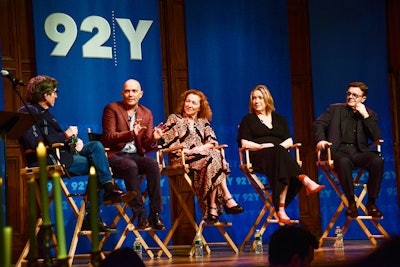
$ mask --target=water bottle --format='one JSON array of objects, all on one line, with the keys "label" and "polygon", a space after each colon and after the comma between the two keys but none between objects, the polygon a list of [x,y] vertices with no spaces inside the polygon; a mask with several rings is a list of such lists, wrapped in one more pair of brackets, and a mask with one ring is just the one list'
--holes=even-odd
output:
[{"label": "water bottle", "polygon": [[142,245],[139,239],[140,238],[136,238],[134,242],[134,250],[141,259],[142,257]]},{"label": "water bottle", "polygon": [[338,249],[342,249],[344,248],[343,237],[342,228],[341,230],[340,226],[336,226],[335,233],[336,239],[334,245],[335,248]]},{"label": "water bottle", "polygon": [[262,254],[263,252],[262,236],[260,231],[261,230],[257,229],[254,235],[254,250],[255,254]]},{"label": "water bottle", "polygon": [[195,257],[203,257],[203,245],[202,240],[199,234],[196,234],[195,243]]}]

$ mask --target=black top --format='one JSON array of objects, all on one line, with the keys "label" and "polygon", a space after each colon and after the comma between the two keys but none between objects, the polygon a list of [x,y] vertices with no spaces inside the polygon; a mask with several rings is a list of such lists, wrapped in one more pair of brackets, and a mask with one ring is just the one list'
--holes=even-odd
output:
[{"label": "black top", "polygon": [[272,112],[272,129],[268,128],[265,124],[264,125],[256,114],[248,114],[243,118],[239,128],[238,141],[239,148],[241,146],[241,139],[243,139],[257,143],[273,143],[274,145],[278,145],[287,139],[291,137],[290,130],[287,121],[285,117],[275,112]]}]

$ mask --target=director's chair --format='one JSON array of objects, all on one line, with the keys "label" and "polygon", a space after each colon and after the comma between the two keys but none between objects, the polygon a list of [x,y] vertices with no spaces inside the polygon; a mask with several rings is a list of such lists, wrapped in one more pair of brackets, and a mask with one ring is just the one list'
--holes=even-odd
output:
[{"label": "director's chair", "polygon": [[[157,159],[160,165],[161,174],[168,177],[170,187],[177,198],[177,202],[181,208],[166,237],[163,243],[167,246],[174,234],[177,229],[178,225],[186,218],[197,234],[202,240],[204,248],[207,254],[211,253],[210,246],[215,246],[228,245],[237,255],[239,251],[237,247],[225,229],[225,227],[233,226],[231,222],[226,222],[208,223],[203,216],[199,224],[197,224],[194,214],[191,211],[187,204],[188,200],[197,195],[193,187],[193,182],[189,175],[189,167],[185,160],[185,156],[183,152],[181,152],[181,163],[177,165],[173,165],[169,166],[166,162],[165,158],[168,157],[168,154],[174,151],[182,150],[184,146],[178,146],[164,149],[159,148],[157,152]],[[204,227],[216,227],[227,242],[207,242],[203,235]],[[183,197],[179,191],[179,183],[178,179],[183,179],[189,186],[192,192]],[[192,244],[186,246],[180,245],[174,246],[173,244],[167,247],[173,248],[183,248],[187,247],[190,248],[189,256],[194,256],[194,248],[195,238],[194,236]],[[224,149],[228,145],[221,145],[216,148],[221,150],[222,157],[225,158]]]},{"label": "director's chair", "polygon": [[[262,200],[264,204],[257,217],[247,234],[240,248],[243,252],[247,243],[254,234],[256,230],[262,221],[262,224],[260,231],[262,236],[270,223],[275,223],[282,225],[284,224],[280,223],[275,210],[273,206],[272,195],[270,191],[271,189],[268,183],[264,184],[262,180],[258,177],[256,172],[254,170],[250,158],[250,152],[248,149],[240,148],[239,149],[240,169],[245,175],[258,194]],[[302,145],[300,143],[296,143],[289,147],[289,150],[294,150],[295,154],[296,160],[300,167],[302,166],[302,162],[300,159],[299,147]],[[299,220],[290,220],[290,224],[295,224],[299,223]],[[254,249],[253,244],[251,244],[250,252]],[[267,215],[263,221],[263,219],[266,214]]]},{"label": "director's chair", "polygon": [[[359,216],[355,218],[348,217],[342,229],[343,235],[344,236],[351,222],[355,220],[373,245],[377,245],[377,241],[376,238],[382,238],[389,239],[390,237],[388,234],[378,221],[384,218],[373,218],[372,216],[368,216],[367,210],[363,202],[363,200],[367,193],[367,184],[359,181],[365,172],[365,168],[360,168],[354,180],[354,186],[357,188],[361,188],[361,192],[357,195],[355,193],[356,206],[361,209],[364,215]],[[324,150],[326,150],[326,160],[323,156],[323,150],[318,149],[317,150],[317,160],[316,165],[323,173],[339,197],[341,201],[329,222],[319,241],[319,246],[321,247],[325,240],[335,241],[335,236],[328,236],[345,207],[349,206],[347,199],[345,195],[340,188],[338,176],[334,169],[334,162],[331,156],[331,143]],[[368,226],[363,221],[370,221],[375,227],[379,233],[377,234],[372,234]],[[377,140],[369,146],[375,146],[378,152],[381,153],[381,144],[384,140]]]},{"label": "director's chair", "polygon": [[[114,205],[119,213],[115,217],[111,225],[116,226],[122,218],[126,224],[123,231],[113,250],[118,249],[122,246],[128,235],[131,231],[141,242],[143,248],[151,259],[154,259],[154,255],[153,250],[161,251],[158,256],[160,258],[163,252],[168,258],[172,258],[172,254],[170,252],[156,233],[156,231],[150,227],[143,229],[137,229],[133,223],[136,217],[132,214],[130,218],[125,211],[130,208],[127,202],[121,205],[120,203],[115,203]],[[142,236],[140,232],[147,232],[157,244],[159,247],[150,247]],[[89,141],[101,141],[101,134],[97,133],[93,133],[89,127],[88,130],[88,135]],[[103,246],[108,237],[109,237],[110,233],[106,233],[100,241],[100,246]],[[146,191],[142,193],[143,203],[148,195],[147,189]],[[144,180],[146,175],[141,175],[139,179],[141,184]],[[105,148],[105,154],[110,149]],[[117,177],[113,174],[114,179],[120,179]],[[111,167],[110,169],[111,173],[113,173]]]},{"label": "director's chair", "polygon": [[[82,254],[76,255],[76,251],[78,240],[81,235],[86,235],[90,241],[91,239],[91,231],[82,231],[81,229],[85,215],[86,205],[86,192],[77,194],[70,193],[70,192],[62,178],[68,177],[61,165],[57,164],[47,166],[47,174],[49,181],[54,173],[54,172],[58,172],[61,177],[60,182],[61,190],[65,198],[77,219],[73,235],[70,243],[70,247],[68,253],[68,260],[69,266],[71,266],[75,257],[85,257],[89,258],[91,254]],[[41,210],[41,197],[39,184],[38,182],[40,178],[40,167],[25,167],[20,170],[20,175],[24,180],[28,181],[33,179],[35,182],[35,192],[37,204]],[[30,248],[30,241],[28,240],[15,266],[19,267],[28,260],[27,258]],[[36,235],[38,235],[43,222],[40,215],[36,222],[35,229]],[[32,153],[36,153],[36,151],[30,150],[22,151],[24,163],[27,166],[25,156]],[[53,145],[54,150],[55,149],[57,157],[59,158],[59,148],[64,144],[58,143]],[[74,197],[82,197],[83,199],[79,208]],[[52,242],[55,247],[57,243],[57,238],[52,231]],[[54,192],[52,190],[49,194],[49,205],[53,199]],[[101,258],[105,257],[103,253],[101,253]]]}]

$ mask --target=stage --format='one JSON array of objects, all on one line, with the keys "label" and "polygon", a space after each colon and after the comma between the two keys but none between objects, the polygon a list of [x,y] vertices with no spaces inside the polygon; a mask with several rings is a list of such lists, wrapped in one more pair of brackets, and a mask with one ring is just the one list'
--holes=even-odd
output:
[{"label": "stage", "polygon": [[[171,260],[164,256],[160,258],[151,259],[145,255],[142,257],[146,266],[180,267],[193,266],[204,266],[209,267],[226,266],[268,266],[268,245],[264,244],[264,253],[261,255],[255,254],[247,251],[234,254],[229,248],[213,247],[210,255],[206,255],[202,258],[190,258],[189,256],[183,255],[181,251],[178,253],[170,252],[174,255]],[[341,265],[363,257],[375,249],[375,247],[367,240],[344,240],[344,250],[338,251],[333,248],[333,243],[329,242],[325,242],[324,246],[315,251],[315,257],[312,266],[341,266]],[[88,266],[88,259],[76,259],[73,265],[75,267],[79,267]]]}]

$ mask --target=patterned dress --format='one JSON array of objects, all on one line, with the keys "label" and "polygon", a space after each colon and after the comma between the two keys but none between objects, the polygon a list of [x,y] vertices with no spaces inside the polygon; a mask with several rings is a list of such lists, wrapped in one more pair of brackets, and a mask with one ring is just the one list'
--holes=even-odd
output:
[{"label": "patterned dress", "polygon": [[[222,214],[223,195],[219,185],[223,180],[227,178],[230,172],[228,164],[222,155],[220,150],[214,148],[203,152],[185,155],[185,159],[190,171],[189,175],[193,180],[193,184],[200,206],[203,216],[208,216],[209,208],[209,201],[208,196],[215,188],[217,189],[216,202],[219,214]],[[188,119],[179,114],[172,114],[168,117],[167,124],[167,130],[159,143],[164,148],[168,148],[183,145],[188,149],[210,143],[218,145],[214,131],[211,127],[210,122],[206,119],[197,119],[192,130],[190,128],[190,123]],[[171,165],[176,164],[180,164],[181,160],[180,153],[177,151],[169,154],[169,161]]]}]

